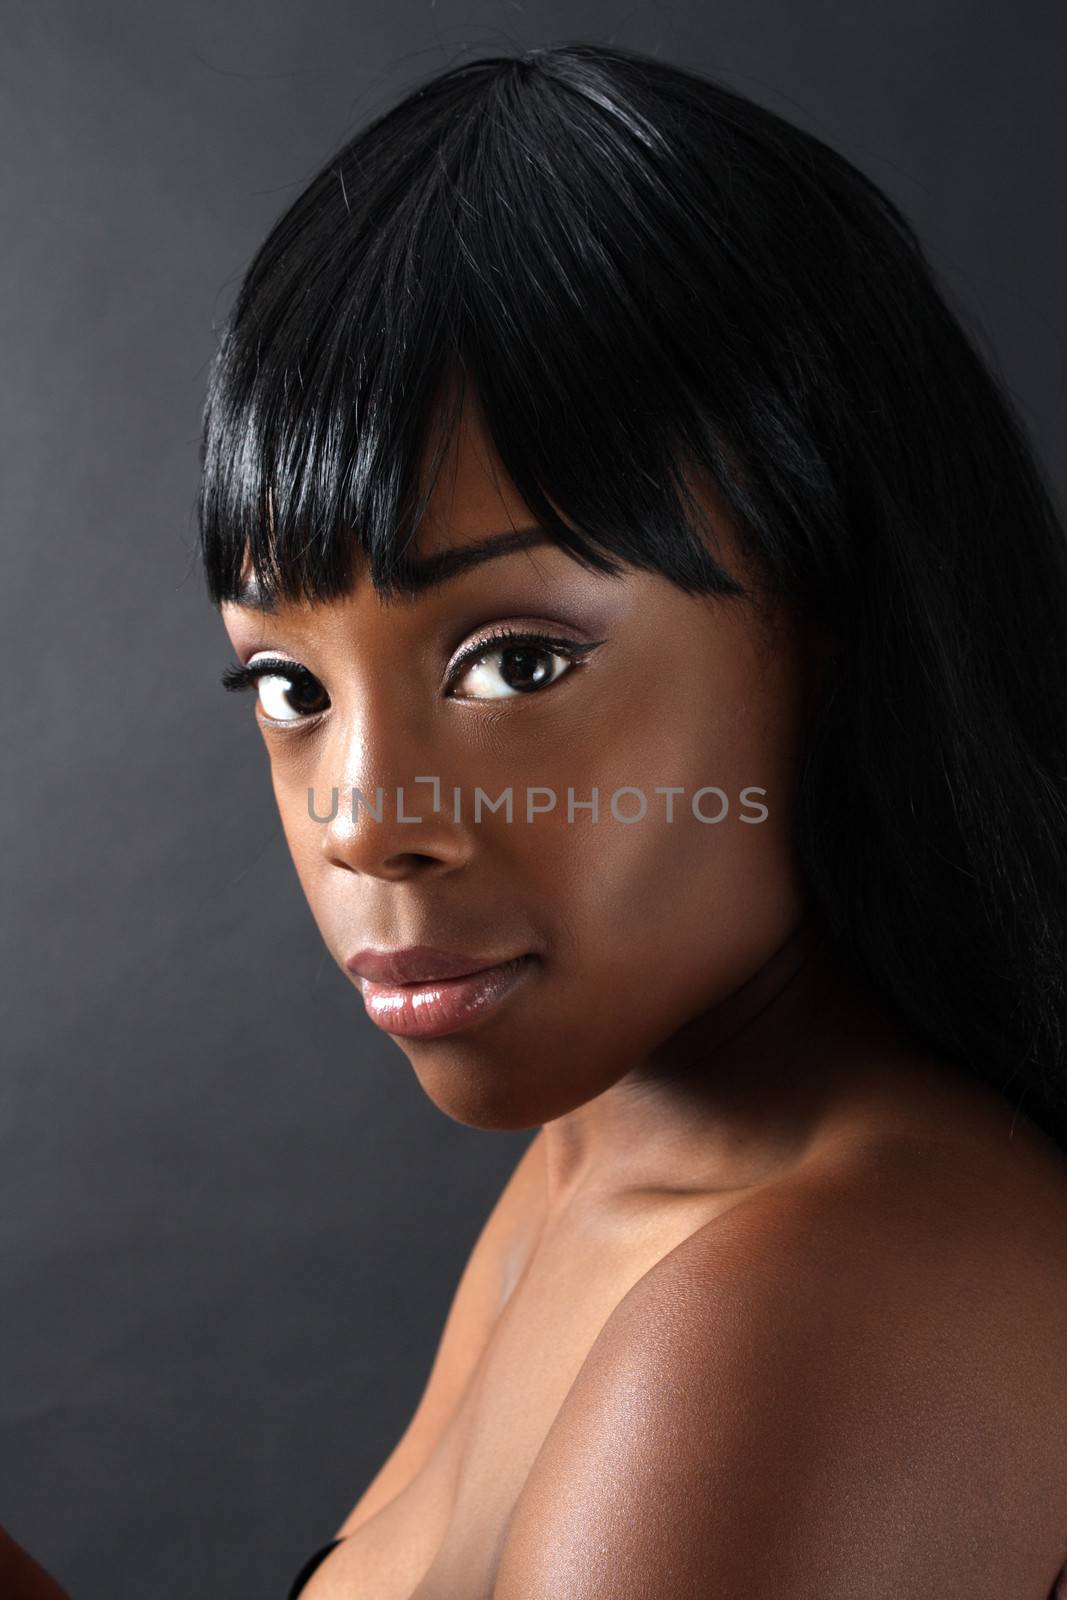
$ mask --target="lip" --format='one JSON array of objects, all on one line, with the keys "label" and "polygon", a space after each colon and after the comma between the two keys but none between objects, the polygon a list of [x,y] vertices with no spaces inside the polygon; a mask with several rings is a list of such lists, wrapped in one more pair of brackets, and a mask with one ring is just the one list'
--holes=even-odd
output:
[{"label": "lip", "polygon": [[538,959],[531,951],[512,957],[473,956],[447,952],[428,946],[413,946],[397,951],[364,949],[344,961],[345,969],[357,976],[368,1017],[385,1032],[402,1037],[431,1038],[456,1032],[474,1024],[493,1011],[524,981]]},{"label": "lip", "polygon": [[415,945],[394,950],[369,948],[360,950],[345,960],[344,965],[349,972],[378,984],[426,983],[434,980],[461,977],[502,965],[514,959],[512,955],[472,955],[450,952],[428,945]]}]

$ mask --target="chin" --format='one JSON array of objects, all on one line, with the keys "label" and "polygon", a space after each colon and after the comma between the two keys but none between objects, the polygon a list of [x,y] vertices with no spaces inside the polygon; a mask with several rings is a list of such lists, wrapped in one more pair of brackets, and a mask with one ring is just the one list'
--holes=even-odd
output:
[{"label": "chin", "polygon": [[489,1131],[521,1131],[538,1128],[592,1100],[625,1073],[617,1058],[602,1082],[590,1077],[588,1054],[560,1054],[543,1035],[535,1038],[537,1053],[531,1057],[499,1042],[490,1050],[487,1040],[472,1034],[429,1041],[404,1041],[403,1047],[422,1089],[438,1109],[458,1123]]}]

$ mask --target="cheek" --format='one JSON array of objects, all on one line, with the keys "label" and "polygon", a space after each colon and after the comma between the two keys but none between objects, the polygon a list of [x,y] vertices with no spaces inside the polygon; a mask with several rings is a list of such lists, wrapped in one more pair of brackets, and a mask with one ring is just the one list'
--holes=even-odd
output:
[{"label": "cheek", "polygon": [[323,827],[309,819],[308,788],[314,788],[316,806],[325,812],[330,802],[329,788],[316,781],[314,770],[292,760],[271,757],[271,782],[286,843],[302,890],[317,926],[325,938],[326,927],[319,914],[326,908],[321,904],[329,875],[323,874]]},{"label": "cheek", "polygon": [[[599,1000],[597,1026],[649,1046],[750,977],[788,936],[802,912],[790,834],[797,758],[795,714],[788,695],[749,692],[703,707],[692,699],[629,718],[611,748],[578,742],[551,781],[558,792],[557,812],[537,819],[521,842],[523,879],[541,894],[535,910],[561,957],[555,973],[558,999],[574,1024]],[[565,796],[568,782],[583,801],[598,787],[600,821],[593,823],[587,810],[566,821]],[[621,789],[634,790],[617,796],[620,821],[611,813],[611,796]],[[666,786],[675,786],[668,823]]]}]

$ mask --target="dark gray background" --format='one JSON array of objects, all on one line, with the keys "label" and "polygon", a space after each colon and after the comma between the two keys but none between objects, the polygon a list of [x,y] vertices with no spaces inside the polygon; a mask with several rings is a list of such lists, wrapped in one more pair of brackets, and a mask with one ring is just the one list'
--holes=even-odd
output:
[{"label": "dark gray background", "polygon": [[269,225],[341,139],[417,75],[474,54],[572,38],[611,39],[710,71],[836,144],[903,204],[1012,388],[1062,495],[1065,346],[1063,29],[1050,6],[743,0],[669,5],[345,4],[324,0],[187,0],[172,6],[129,0],[3,0],[0,47],[3,633],[3,1072],[0,1078],[0,1520],[81,1599],[280,1599],[305,1554],[331,1535],[397,1438],[422,1388],[454,1282],[487,1210],[530,1135],[477,1133],[449,1121],[424,1098],[401,1052],[366,1022],[358,996],[324,953],[285,851],[249,701],[224,698],[216,680],[231,651],[192,564],[199,411],[207,361],[239,273]]}]

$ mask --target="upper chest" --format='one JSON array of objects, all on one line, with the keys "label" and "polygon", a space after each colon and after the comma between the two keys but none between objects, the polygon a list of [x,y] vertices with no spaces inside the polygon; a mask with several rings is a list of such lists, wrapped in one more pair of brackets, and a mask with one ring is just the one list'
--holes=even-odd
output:
[{"label": "upper chest", "polygon": [[578,1218],[549,1238],[528,1239],[504,1270],[500,1310],[460,1401],[443,1428],[431,1455],[408,1486],[339,1545],[310,1579],[300,1600],[489,1600],[510,1514],[535,1458],[600,1330],[628,1291],[669,1252],[708,1220],[714,1208],[706,1198],[652,1214],[635,1212],[628,1227],[619,1219],[608,1227]]}]

